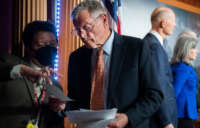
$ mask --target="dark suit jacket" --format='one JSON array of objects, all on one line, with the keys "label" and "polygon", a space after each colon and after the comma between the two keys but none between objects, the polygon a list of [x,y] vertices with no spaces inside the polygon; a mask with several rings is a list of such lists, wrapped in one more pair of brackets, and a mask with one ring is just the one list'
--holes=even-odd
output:
[{"label": "dark suit jacket", "polygon": [[[155,72],[152,67],[149,48],[139,39],[131,37],[125,36],[121,36],[115,33],[114,38],[111,60],[108,91],[107,108],[118,108],[118,112],[127,114],[129,121],[127,128],[148,128],[147,124],[144,124],[145,121],[157,110],[161,103],[163,97],[161,92],[159,88],[158,82],[155,76]],[[69,62],[68,77],[68,96],[76,101],[70,104],[71,109],[85,108],[89,108],[90,101],[91,81],[91,56],[92,50],[87,48],[83,46],[71,54]]]},{"label": "dark suit jacket", "polygon": [[16,56],[11,55],[5,52],[0,52],[0,79],[1,83],[3,81],[11,80],[10,76],[10,72],[13,67],[13,65],[18,65],[16,64],[24,63],[22,59]]},{"label": "dark suit jacket", "polygon": [[165,126],[170,123],[174,123],[173,124],[175,127],[176,128],[177,122],[177,114],[176,101],[174,93],[173,84],[172,86],[173,79],[171,70],[167,55],[165,51],[161,45],[159,41],[153,34],[149,33],[143,39],[146,44],[149,44],[150,50],[151,48],[152,61],[154,62],[154,66],[157,70],[157,76],[159,79],[160,85],[164,95],[164,99],[160,107],[160,108],[154,115],[151,119],[150,124],[151,128],[160,128]]},{"label": "dark suit jacket", "polygon": [[[16,80],[12,80],[9,78],[10,70],[15,65],[23,62],[22,60],[14,56],[4,53],[0,53],[0,78],[1,76],[0,83],[0,128],[25,128],[29,120],[36,116],[36,109],[34,106],[34,90],[32,82],[31,82],[25,78]],[[51,111],[47,104],[48,100],[48,96],[51,94],[49,89],[47,89],[45,101],[43,106],[42,107],[42,111],[40,120],[39,124],[39,128],[64,128],[64,120],[58,116],[58,114]],[[56,86],[58,89],[62,89],[60,85],[56,82],[54,80],[54,85],[52,86]]]}]

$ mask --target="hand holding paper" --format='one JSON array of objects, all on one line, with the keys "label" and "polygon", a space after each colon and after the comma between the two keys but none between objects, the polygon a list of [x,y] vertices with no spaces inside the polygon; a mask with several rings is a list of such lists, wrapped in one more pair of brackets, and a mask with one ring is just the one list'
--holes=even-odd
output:
[{"label": "hand holding paper", "polygon": [[124,128],[128,123],[128,118],[126,114],[122,113],[117,113],[116,116],[116,120],[111,122],[108,124],[108,128]]},{"label": "hand holding paper", "polygon": [[48,100],[48,104],[49,104],[51,109],[55,112],[58,112],[65,109],[66,103],[68,101],[72,101],[72,99],[71,99],[65,95],[63,91],[57,87],[55,86],[47,86],[47,91],[48,89],[47,93],[50,93],[46,95],[49,95]]},{"label": "hand holding paper", "polygon": [[55,112],[58,112],[64,110],[66,105],[66,101],[62,101],[54,96],[49,96],[49,103],[47,104],[49,104],[51,109]]}]

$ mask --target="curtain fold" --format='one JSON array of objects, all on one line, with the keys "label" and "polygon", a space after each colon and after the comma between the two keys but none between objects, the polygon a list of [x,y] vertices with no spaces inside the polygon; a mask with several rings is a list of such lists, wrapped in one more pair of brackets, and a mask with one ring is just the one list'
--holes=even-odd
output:
[{"label": "curtain fold", "polygon": [[[59,40],[58,55],[59,53],[58,72],[63,75],[59,79],[59,81],[63,87],[63,89],[66,95],[68,93],[67,89],[68,67],[68,62],[70,53],[76,49],[82,46],[83,44],[79,38],[79,37],[72,35],[71,32],[73,29],[73,24],[70,18],[70,14],[72,9],[79,3],[83,0],[61,0],[61,4],[60,21]],[[68,121],[68,118],[66,118],[65,121],[65,128],[74,128],[75,126],[74,124],[70,124]]]},{"label": "curtain fold", "polygon": [[12,54],[14,54],[18,56],[24,56],[24,46],[22,42],[21,36],[25,26],[30,22],[36,20],[47,20],[47,0],[17,0],[15,1],[14,2],[14,12],[15,10],[14,17],[13,35],[12,52]]}]

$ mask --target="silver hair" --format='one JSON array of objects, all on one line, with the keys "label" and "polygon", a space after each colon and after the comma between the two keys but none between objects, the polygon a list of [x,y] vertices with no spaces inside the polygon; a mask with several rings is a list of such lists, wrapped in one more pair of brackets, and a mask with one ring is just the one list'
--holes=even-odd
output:
[{"label": "silver hair", "polygon": [[190,37],[182,36],[184,37],[179,37],[175,45],[172,59],[171,60],[171,64],[177,63],[178,62],[182,62],[180,61],[187,63],[187,64],[191,64],[191,63],[188,58],[190,49],[195,48],[197,47],[197,43],[198,43],[197,39],[195,39]]},{"label": "silver hair", "polygon": [[80,3],[72,10],[71,14],[71,18],[73,21],[77,19],[79,15],[80,12],[84,10],[87,10],[90,14],[91,16],[95,18],[102,14],[106,14],[107,13],[105,8],[104,8],[103,4],[95,0],[88,0],[84,1]]},{"label": "silver hair", "polygon": [[197,39],[197,34],[191,30],[186,30],[182,32],[178,35],[178,38],[186,36],[186,37],[190,37],[196,39]]}]

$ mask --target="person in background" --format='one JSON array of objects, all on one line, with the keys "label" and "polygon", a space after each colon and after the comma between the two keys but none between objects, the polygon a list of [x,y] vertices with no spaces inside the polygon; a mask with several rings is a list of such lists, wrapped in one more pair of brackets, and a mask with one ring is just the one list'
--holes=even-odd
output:
[{"label": "person in background", "polygon": [[197,38],[197,34],[191,30],[185,30],[181,32],[178,36],[178,38],[183,37],[190,37],[195,39],[199,39]]},{"label": "person in background", "polygon": [[197,56],[198,51],[197,49],[197,45],[198,41],[195,39],[190,37],[184,36],[180,37],[179,37],[175,45],[174,50],[173,56],[171,60],[171,66],[174,80],[173,83],[176,98],[178,114],[178,128],[194,128],[193,124],[194,120],[198,119],[197,106],[196,100],[197,82],[197,75],[195,71],[192,66],[191,62],[195,60]]},{"label": "person in background", "polygon": [[[74,24],[75,30],[85,45],[71,53],[69,61],[68,72],[68,96],[75,101],[66,104],[71,109],[77,109],[81,108],[97,110],[104,109],[117,108],[118,112],[116,115],[117,120],[110,122],[107,127],[110,128],[148,128],[148,124],[145,124],[149,118],[159,107],[162,101],[163,96],[159,88],[159,84],[150,58],[150,51],[146,44],[140,39],[133,37],[118,35],[117,33],[110,29],[108,22],[108,16],[106,10],[100,2],[96,1],[83,1],[74,8],[71,14],[71,18]],[[96,72],[96,67],[102,67]],[[100,100],[95,102],[95,98]],[[100,91],[95,90],[99,87]]]},{"label": "person in background", "polygon": [[[195,70],[197,73],[198,78],[197,76],[198,80],[197,81],[197,91],[196,96],[197,104],[198,112],[200,112],[200,93],[199,95],[200,91],[200,69],[199,65],[194,65],[194,63],[192,64],[195,69]],[[198,39],[197,35],[194,31],[190,30],[185,30],[179,34],[178,37],[178,38],[183,37],[190,37],[196,39]]]},{"label": "person in background", "polygon": [[[0,53],[0,76],[2,76],[0,83],[0,102],[1,100],[0,109],[0,118],[1,116],[0,125],[1,128],[31,128],[37,126],[40,128],[64,128],[64,118],[59,116],[58,113],[52,111],[48,103],[48,97],[52,94],[51,89],[54,88],[57,90],[62,90],[61,86],[57,81],[51,80],[50,75],[54,71],[50,68],[53,64],[53,59],[57,51],[56,47],[58,42],[57,41],[56,31],[55,26],[51,23],[47,21],[34,21],[26,25],[22,37],[23,42],[25,46],[25,56],[23,60],[15,56],[4,53]],[[52,86],[46,85],[48,80]]]},{"label": "person in background", "polygon": [[168,59],[167,54],[163,47],[163,41],[165,38],[173,33],[173,30],[176,25],[175,20],[175,16],[174,12],[170,8],[164,7],[157,7],[152,13],[151,17],[151,21],[152,27],[150,32],[143,39],[146,44],[148,44],[151,50],[151,58],[154,63],[154,65],[153,65],[157,70],[156,74],[159,79],[160,85],[161,88],[164,95],[164,99],[158,111],[151,117],[150,122],[150,128],[176,128],[177,126],[177,114],[176,101],[174,93],[174,89],[172,83],[173,79],[171,71],[171,68]]}]

